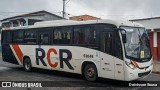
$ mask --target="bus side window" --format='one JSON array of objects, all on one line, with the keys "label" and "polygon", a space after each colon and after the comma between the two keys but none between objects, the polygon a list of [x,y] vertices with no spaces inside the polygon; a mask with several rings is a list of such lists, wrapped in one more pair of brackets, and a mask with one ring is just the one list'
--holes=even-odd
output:
[{"label": "bus side window", "polygon": [[37,42],[37,34],[35,30],[26,30],[24,34],[24,42],[27,44],[36,44]]},{"label": "bus side window", "polygon": [[115,48],[116,46],[115,51],[115,56],[120,59],[123,59],[122,47],[119,35],[117,31],[116,30],[115,41],[115,46],[116,44]]},{"label": "bus side window", "polygon": [[72,43],[71,39],[72,39],[71,35],[72,37],[72,29],[71,31],[72,27],[63,27],[61,28],[56,28],[54,31],[53,36],[54,40],[53,38],[53,44],[71,44]]},{"label": "bus side window", "polygon": [[79,43],[80,31],[81,28],[79,27],[75,27],[74,30],[74,44],[78,44]]},{"label": "bus side window", "polygon": [[23,43],[24,39],[23,41],[23,37],[24,35],[23,30],[16,30],[14,31],[13,32],[13,43]]},{"label": "bus side window", "polygon": [[83,27],[85,36],[84,40],[84,44],[94,44],[95,43],[95,39],[96,37],[95,36],[96,32],[89,27],[84,27],[84,29]]},{"label": "bus side window", "polygon": [[2,33],[3,37],[2,40],[2,44],[4,44],[9,43],[7,44],[12,43],[12,31],[3,31]]},{"label": "bus side window", "polygon": [[83,45],[87,44],[85,45],[91,44],[95,44],[95,42],[96,36],[95,38],[96,32],[89,27],[87,26],[83,26],[85,27],[75,27],[74,30],[74,44],[85,44]]},{"label": "bus side window", "polygon": [[113,41],[113,33],[106,33],[105,36],[105,52],[108,54],[112,55]]},{"label": "bus side window", "polygon": [[45,44],[49,44],[49,34],[47,34],[43,33],[45,34],[40,34],[40,44],[45,45]]},{"label": "bus side window", "polygon": [[100,35],[101,35],[100,38],[101,36],[100,41],[101,42],[100,45],[101,47],[101,51],[110,55],[113,55],[113,47],[114,49],[113,44],[113,32],[101,32]]}]

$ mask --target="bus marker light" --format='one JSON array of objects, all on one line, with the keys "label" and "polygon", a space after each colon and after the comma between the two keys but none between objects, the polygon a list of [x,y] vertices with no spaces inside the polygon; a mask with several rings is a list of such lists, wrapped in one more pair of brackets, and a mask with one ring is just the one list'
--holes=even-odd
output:
[{"label": "bus marker light", "polygon": [[126,65],[132,69],[134,70],[136,67],[132,62],[129,62],[125,61]]},{"label": "bus marker light", "polygon": [[138,68],[140,68],[137,62],[133,60],[133,64]]}]

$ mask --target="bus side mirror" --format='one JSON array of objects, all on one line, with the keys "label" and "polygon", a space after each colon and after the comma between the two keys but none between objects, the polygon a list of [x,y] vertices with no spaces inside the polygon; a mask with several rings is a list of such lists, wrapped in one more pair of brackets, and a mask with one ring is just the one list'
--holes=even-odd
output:
[{"label": "bus side mirror", "polygon": [[127,42],[126,35],[126,31],[125,30],[121,30],[123,43],[126,43]]}]

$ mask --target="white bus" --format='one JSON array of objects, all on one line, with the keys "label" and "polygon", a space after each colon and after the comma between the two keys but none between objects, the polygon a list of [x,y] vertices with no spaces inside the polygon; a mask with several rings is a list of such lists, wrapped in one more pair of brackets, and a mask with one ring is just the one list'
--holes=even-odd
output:
[{"label": "white bus", "polygon": [[31,71],[32,67],[39,68],[48,69],[61,71],[81,74],[89,81],[95,81],[99,77],[119,80],[128,81],[135,80],[146,76],[152,72],[153,65],[152,64],[152,58],[149,40],[147,33],[144,27],[140,24],[127,21],[102,20],[80,21],[63,20],[51,21],[38,22],[31,26],[23,26],[19,27],[3,28],[2,33],[2,51],[3,61],[24,66],[25,71]]}]

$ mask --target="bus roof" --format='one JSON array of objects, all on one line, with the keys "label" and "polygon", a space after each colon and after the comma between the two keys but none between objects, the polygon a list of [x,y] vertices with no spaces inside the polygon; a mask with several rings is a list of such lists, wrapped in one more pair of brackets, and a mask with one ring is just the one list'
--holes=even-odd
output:
[{"label": "bus roof", "polygon": [[[27,26],[11,27],[10,29],[12,30],[13,29],[21,29],[30,28],[34,28],[49,27],[63,26],[78,25],[92,24],[103,23],[112,24],[118,27],[121,26],[129,26],[140,27],[144,27],[144,26],[138,23],[133,22],[129,21],[119,20],[95,20],[81,21],[66,20],[53,20],[51,21],[47,21],[37,22],[33,25]],[[6,29],[8,29],[7,27]]]}]

